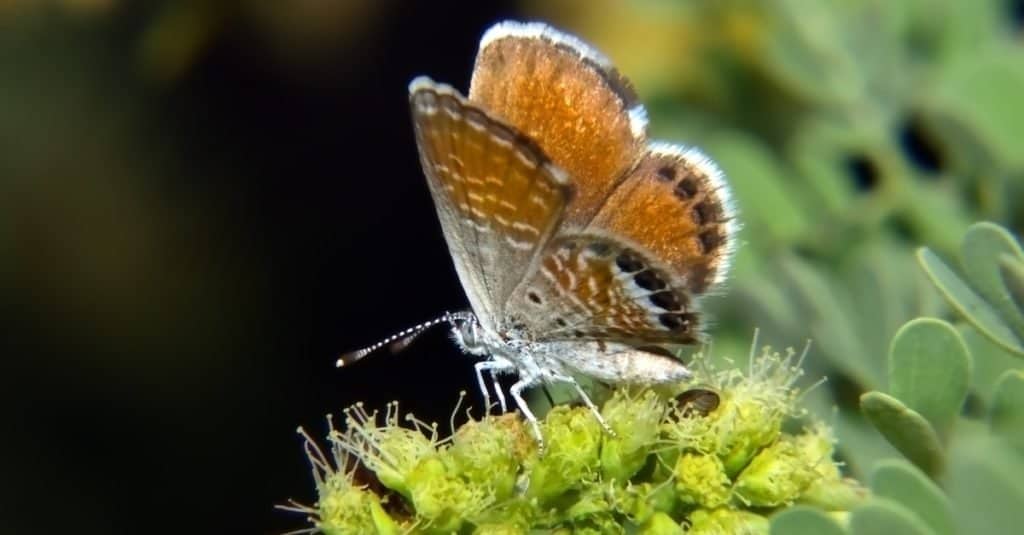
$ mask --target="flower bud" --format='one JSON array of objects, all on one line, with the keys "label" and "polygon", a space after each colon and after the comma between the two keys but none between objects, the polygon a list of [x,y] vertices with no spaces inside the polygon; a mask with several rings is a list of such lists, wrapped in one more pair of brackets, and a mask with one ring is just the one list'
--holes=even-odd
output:
[{"label": "flower bud", "polygon": [[637,396],[631,396],[626,389],[616,391],[610,400],[606,402],[602,409],[602,415],[615,433],[614,437],[605,433],[601,451],[601,467],[603,476],[607,480],[626,481],[642,468],[659,435],[659,425],[665,413],[665,405],[655,392],[647,390]]},{"label": "flower bud", "polygon": [[425,520],[431,531],[438,533],[448,533],[458,531],[465,521],[478,514],[493,502],[492,497],[483,489],[470,484],[451,472],[440,456],[433,456],[422,459],[407,477],[410,498],[418,518]]},{"label": "flower bud", "polygon": [[466,422],[454,435],[452,445],[448,453],[457,471],[474,484],[490,490],[496,501],[502,501],[512,496],[519,469],[519,461],[516,457],[515,444],[517,440],[512,428],[506,425],[498,425],[495,418],[488,418],[483,420]]},{"label": "flower bud", "polygon": [[579,486],[595,478],[598,465],[601,441],[604,430],[589,409],[581,407],[573,408],[558,406],[551,410],[544,421],[542,431],[546,444],[546,450],[531,462],[529,484],[527,495],[544,502],[562,493],[571,488]]},{"label": "flower bud", "polygon": [[681,525],[664,512],[657,512],[640,528],[639,535],[684,535],[684,531]]},{"label": "flower bud", "polygon": [[687,535],[768,535],[770,531],[770,524],[768,519],[760,515],[749,512],[722,508],[713,510],[699,509],[690,514],[691,527],[687,531]]},{"label": "flower bud", "polygon": [[680,456],[676,463],[674,472],[675,486],[679,499],[685,504],[696,505],[706,508],[714,508],[727,504],[731,494],[731,482],[725,472],[724,466],[717,456],[713,455],[687,453]]}]

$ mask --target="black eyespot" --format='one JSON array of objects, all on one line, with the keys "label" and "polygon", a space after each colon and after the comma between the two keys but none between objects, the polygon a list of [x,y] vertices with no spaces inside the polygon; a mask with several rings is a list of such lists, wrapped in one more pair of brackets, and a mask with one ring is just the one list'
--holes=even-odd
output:
[{"label": "black eyespot", "polygon": [[528,299],[535,304],[539,304],[538,305],[542,304],[542,300],[540,297],[536,292],[531,291],[527,293],[527,295]]},{"label": "black eyespot", "polygon": [[708,203],[704,202],[700,202],[693,206],[692,217],[696,225],[702,225],[715,220],[715,209]]},{"label": "black eyespot", "polygon": [[675,169],[669,166],[665,166],[658,169],[657,174],[658,178],[663,181],[671,181],[675,179],[676,173]]},{"label": "black eyespot", "polygon": [[716,229],[713,229],[702,232],[698,235],[698,242],[703,254],[707,254],[718,248],[722,242],[722,237]]},{"label": "black eyespot", "polygon": [[651,303],[665,310],[673,311],[680,309],[680,303],[674,294],[670,291],[662,291],[650,295],[649,299]]},{"label": "black eyespot", "polygon": [[567,326],[567,322],[562,318],[558,316],[555,320],[556,325],[561,328],[565,328]]},{"label": "black eyespot", "polygon": [[693,198],[698,193],[697,185],[694,179],[690,177],[686,177],[679,181],[673,190],[675,195],[681,199],[686,200]]},{"label": "black eyespot", "polygon": [[584,334],[583,332],[579,330],[575,330],[574,332],[573,330],[573,336],[576,338],[581,338],[585,335]]},{"label": "black eyespot", "polygon": [[665,283],[657,274],[650,270],[646,270],[634,275],[634,282],[642,288],[651,291],[657,291],[666,287]]},{"label": "black eyespot", "polygon": [[661,313],[658,317],[661,324],[666,328],[670,330],[680,330],[684,331],[688,330],[688,321],[683,314],[673,313]]},{"label": "black eyespot", "polygon": [[642,270],[645,267],[643,262],[635,256],[627,252],[622,252],[616,259],[616,264],[623,272],[632,273]]}]

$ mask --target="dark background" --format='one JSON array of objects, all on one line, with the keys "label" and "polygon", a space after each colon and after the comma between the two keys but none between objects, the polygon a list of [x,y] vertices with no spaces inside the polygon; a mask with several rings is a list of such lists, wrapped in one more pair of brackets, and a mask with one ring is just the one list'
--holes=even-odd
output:
[{"label": "dark background", "polygon": [[295,429],[300,425],[322,438],[326,415],[361,400],[376,408],[395,398],[425,419],[446,421],[460,389],[475,391],[471,361],[435,331],[398,356],[383,353],[343,371],[333,368],[336,355],[466,304],[450,261],[419,165],[407,110],[407,83],[421,73],[466,89],[479,36],[492,22],[521,15],[502,3],[436,1],[387,5],[349,39],[303,62],[284,61],[253,23],[227,16],[189,65],[170,76],[148,76],[137,52],[161,9],[112,5],[98,15],[55,9],[0,13],[2,151],[4,256],[0,277],[5,337],[3,360],[3,439],[0,448],[0,531],[5,533],[280,532],[303,527],[303,517],[272,509],[289,498],[312,504],[314,487]]}]

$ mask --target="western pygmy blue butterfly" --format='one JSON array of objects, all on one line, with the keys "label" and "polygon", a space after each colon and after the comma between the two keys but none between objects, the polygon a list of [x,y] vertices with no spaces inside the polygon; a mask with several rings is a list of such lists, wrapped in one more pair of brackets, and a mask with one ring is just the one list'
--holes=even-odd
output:
[{"label": "western pygmy blue butterfly", "polygon": [[340,358],[337,365],[349,364],[388,344],[405,344],[428,327],[447,322],[458,345],[468,354],[488,358],[474,365],[486,406],[491,406],[483,372],[490,372],[502,410],[507,404],[494,374],[514,372],[519,378],[509,391],[541,441],[539,424],[522,397],[524,388],[551,383],[570,384],[607,429],[597,409],[573,376],[579,374],[612,384],[677,382],[691,375],[680,361],[657,349],[659,344],[695,344],[701,340],[698,298],[725,279],[735,242],[736,227],[727,186],[715,164],[695,149],[646,139],[646,113],[629,83],[604,56],[580,40],[540,23],[502,22],[487,30],[481,41],[467,99],[451,87],[420,76],[409,85],[411,109],[421,161],[455,267],[473,311],[450,313]]}]

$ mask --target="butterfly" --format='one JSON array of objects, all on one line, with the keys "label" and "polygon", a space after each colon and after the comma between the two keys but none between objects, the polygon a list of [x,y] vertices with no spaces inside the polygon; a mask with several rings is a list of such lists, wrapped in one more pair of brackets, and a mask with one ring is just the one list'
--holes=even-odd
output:
[{"label": "butterfly", "polygon": [[337,365],[349,364],[386,345],[403,346],[429,327],[448,323],[455,343],[466,353],[483,358],[474,365],[486,408],[492,407],[484,375],[490,373],[502,411],[508,407],[496,374],[513,373],[519,377],[508,391],[543,446],[539,422],[523,398],[523,391],[536,385],[569,384],[607,430],[611,430],[575,377],[583,375],[610,384],[654,384],[678,382],[692,375],[685,365],[660,347],[701,342],[703,319],[697,301],[725,280],[736,241],[737,224],[728,187],[718,166],[696,149],[647,139],[647,116],[629,81],[589,44],[544,24],[506,21],[489,28],[482,37],[468,95],[422,76],[409,84],[409,100],[420,159],[454,265],[472,311],[454,312],[408,329],[365,349],[343,355]]}]

